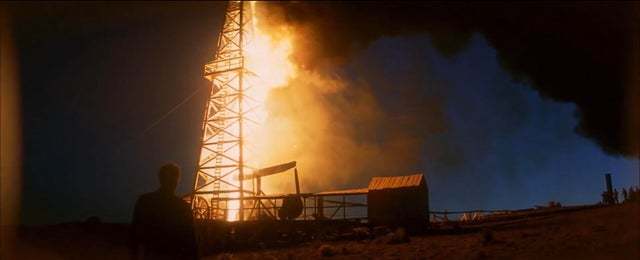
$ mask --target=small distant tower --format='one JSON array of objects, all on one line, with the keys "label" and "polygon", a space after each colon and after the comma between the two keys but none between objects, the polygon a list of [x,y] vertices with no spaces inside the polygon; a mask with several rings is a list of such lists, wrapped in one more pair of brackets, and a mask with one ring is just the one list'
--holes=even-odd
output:
[{"label": "small distant tower", "polygon": [[246,29],[250,16],[245,16],[245,5],[243,1],[230,1],[227,6],[224,23],[218,39],[217,49],[213,60],[204,66],[204,77],[211,82],[210,96],[205,108],[202,130],[201,149],[192,194],[192,207],[195,218],[206,219],[240,221],[244,220],[243,199],[246,195],[253,195],[253,185],[246,185],[242,178],[247,171],[244,137],[246,125],[251,123],[246,114],[251,111],[250,98],[245,92],[249,86],[246,81],[248,71],[245,68],[245,49],[248,34]]}]

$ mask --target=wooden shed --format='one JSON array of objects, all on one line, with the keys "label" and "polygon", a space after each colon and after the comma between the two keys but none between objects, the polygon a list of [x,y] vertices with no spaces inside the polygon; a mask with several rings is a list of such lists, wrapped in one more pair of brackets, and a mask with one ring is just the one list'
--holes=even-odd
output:
[{"label": "wooden shed", "polygon": [[367,200],[368,208],[368,218],[370,223],[376,225],[389,225],[394,226],[403,225],[407,226],[424,225],[428,224],[429,213],[428,192],[427,184],[423,174],[417,174],[413,175],[385,177],[373,177],[370,182],[368,188]]}]

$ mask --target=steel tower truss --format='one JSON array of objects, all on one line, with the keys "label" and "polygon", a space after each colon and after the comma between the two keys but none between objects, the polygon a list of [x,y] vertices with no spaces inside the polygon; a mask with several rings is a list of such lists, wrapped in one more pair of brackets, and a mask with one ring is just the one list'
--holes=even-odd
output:
[{"label": "steel tower truss", "polygon": [[196,218],[220,220],[245,220],[245,210],[240,210],[242,204],[246,204],[242,197],[255,195],[252,182],[248,181],[241,181],[246,173],[254,168],[247,165],[246,159],[248,147],[245,143],[247,133],[253,125],[258,124],[249,116],[255,108],[260,105],[249,95],[253,84],[249,78],[253,75],[245,67],[245,54],[244,50],[251,35],[250,16],[245,15],[249,5],[245,5],[243,1],[229,1],[222,30],[219,35],[216,53],[213,60],[204,66],[204,75],[212,84],[210,96],[205,109],[202,129],[201,150],[194,183],[192,197],[192,207]]}]

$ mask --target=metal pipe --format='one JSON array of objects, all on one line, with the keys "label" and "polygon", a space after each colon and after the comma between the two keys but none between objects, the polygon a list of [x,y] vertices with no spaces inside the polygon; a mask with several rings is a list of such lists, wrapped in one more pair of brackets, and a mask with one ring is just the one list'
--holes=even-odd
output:
[{"label": "metal pipe", "polygon": [[300,193],[300,188],[298,174],[297,168],[294,168],[295,183],[296,193],[298,196]]}]

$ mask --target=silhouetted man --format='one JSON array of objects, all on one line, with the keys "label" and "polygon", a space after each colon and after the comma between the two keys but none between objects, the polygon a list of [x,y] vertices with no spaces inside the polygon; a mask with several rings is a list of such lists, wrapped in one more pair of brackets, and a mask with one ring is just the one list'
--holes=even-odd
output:
[{"label": "silhouetted man", "polygon": [[174,195],[179,180],[180,170],[176,164],[168,164],[161,167],[158,173],[160,187],[157,191],[145,194],[139,197],[135,206],[131,234],[131,256],[135,259],[197,259],[197,251],[193,226],[193,221],[190,208],[182,199]]}]

